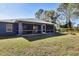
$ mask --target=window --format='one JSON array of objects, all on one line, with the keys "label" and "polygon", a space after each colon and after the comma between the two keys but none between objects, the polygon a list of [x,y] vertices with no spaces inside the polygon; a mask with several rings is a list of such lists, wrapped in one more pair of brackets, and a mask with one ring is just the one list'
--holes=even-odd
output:
[{"label": "window", "polygon": [[12,32],[12,31],[13,27],[12,29],[12,24],[6,24],[6,32]]},{"label": "window", "polygon": [[33,26],[33,28],[34,32],[37,32],[37,26]]}]

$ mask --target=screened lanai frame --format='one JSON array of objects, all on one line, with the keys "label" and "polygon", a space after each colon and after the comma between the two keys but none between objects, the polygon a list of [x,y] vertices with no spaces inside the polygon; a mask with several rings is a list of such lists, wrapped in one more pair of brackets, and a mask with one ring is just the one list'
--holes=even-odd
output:
[{"label": "screened lanai frame", "polygon": [[[28,34],[34,35],[34,34],[37,35],[37,34],[47,34],[47,33],[52,33],[53,32],[53,29],[52,30],[51,29],[49,30],[46,29],[46,25],[49,25],[52,26],[53,24],[36,23],[36,22],[25,22],[25,21],[19,21],[19,23],[18,24],[20,25],[18,26],[18,31],[19,32],[18,35],[27,35]],[[28,24],[32,26],[32,28],[27,30],[27,29],[23,29],[24,25],[23,24],[26,24],[25,26],[28,27],[31,27],[27,25]],[[40,28],[39,29],[37,29],[37,27],[39,27],[40,26]],[[45,26],[45,29],[43,29],[43,26]],[[39,30],[39,29],[41,29]],[[35,27],[36,27],[36,28]],[[34,29],[33,29],[34,28]]]}]

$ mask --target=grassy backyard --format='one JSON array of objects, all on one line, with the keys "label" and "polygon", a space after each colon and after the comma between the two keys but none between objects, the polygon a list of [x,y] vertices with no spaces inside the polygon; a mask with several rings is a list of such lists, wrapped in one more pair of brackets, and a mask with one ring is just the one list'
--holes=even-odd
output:
[{"label": "grassy backyard", "polygon": [[57,34],[57,36],[49,35],[44,35],[40,36],[30,37],[30,39],[26,37],[1,37],[0,40],[0,55],[19,55],[26,56],[24,55],[28,56],[30,55],[30,56],[34,55],[32,56],[48,56],[48,55],[52,56],[67,55],[65,56],[70,55],[79,55],[79,34],[73,35],[69,34],[67,35],[62,35],[58,36]]}]

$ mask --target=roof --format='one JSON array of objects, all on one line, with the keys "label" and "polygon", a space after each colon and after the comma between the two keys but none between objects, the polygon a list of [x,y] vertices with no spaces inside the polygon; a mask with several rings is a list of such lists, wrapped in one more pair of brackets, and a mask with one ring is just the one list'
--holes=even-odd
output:
[{"label": "roof", "polygon": [[15,20],[18,22],[18,21],[22,22],[20,21],[29,22],[39,23],[48,24],[52,24],[54,23],[44,21],[42,20],[37,19],[33,18],[29,18],[25,19],[19,19]]},{"label": "roof", "polygon": [[24,18],[20,19],[22,18],[18,19],[10,19],[6,20],[8,19],[1,21],[0,22],[8,22],[12,23],[19,22],[29,22],[40,23],[45,24],[49,24],[53,25],[53,23],[44,21],[42,20],[37,19],[33,18],[29,18],[23,19]]},{"label": "roof", "polygon": [[12,19],[7,19],[3,20],[0,20],[0,22],[6,22],[11,23],[15,23],[16,20]]}]

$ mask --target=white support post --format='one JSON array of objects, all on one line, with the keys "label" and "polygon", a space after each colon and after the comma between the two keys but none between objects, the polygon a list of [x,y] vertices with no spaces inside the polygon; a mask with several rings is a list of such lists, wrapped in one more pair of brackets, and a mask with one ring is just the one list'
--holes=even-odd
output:
[{"label": "white support post", "polygon": [[41,35],[43,32],[43,25],[41,25]]},{"label": "white support post", "polygon": [[19,23],[18,26],[18,35],[21,36],[22,34],[22,23]]}]

